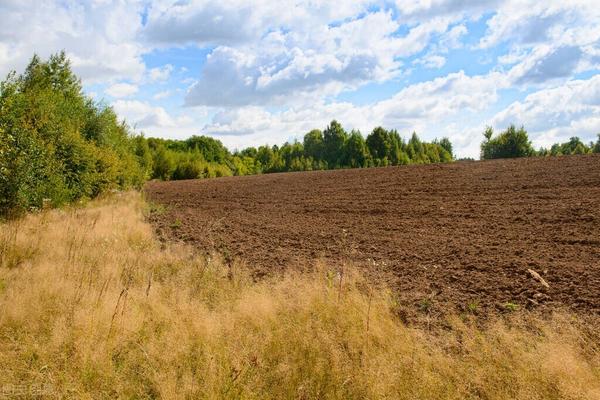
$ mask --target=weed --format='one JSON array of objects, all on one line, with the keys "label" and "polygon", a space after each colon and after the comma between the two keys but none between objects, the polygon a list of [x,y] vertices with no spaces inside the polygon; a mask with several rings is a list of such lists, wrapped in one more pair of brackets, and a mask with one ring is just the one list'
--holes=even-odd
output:
[{"label": "weed", "polygon": [[479,301],[477,300],[473,300],[475,301],[470,301],[467,305],[467,310],[468,312],[476,315],[479,309]]},{"label": "weed", "polygon": [[431,299],[427,298],[420,300],[418,305],[420,310],[424,312],[429,312],[433,305],[433,303]]}]

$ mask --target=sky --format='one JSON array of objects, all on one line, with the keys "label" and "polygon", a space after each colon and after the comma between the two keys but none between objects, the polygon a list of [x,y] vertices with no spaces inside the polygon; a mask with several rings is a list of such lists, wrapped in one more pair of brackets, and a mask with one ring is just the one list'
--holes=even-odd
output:
[{"label": "sky", "polygon": [[414,132],[426,140],[449,136],[459,157],[477,157],[486,125],[501,130],[512,124],[525,126],[535,147],[548,146],[576,135],[589,143],[600,133],[600,7],[595,0],[420,0],[412,1],[312,0],[308,1],[270,0],[171,1],[63,0],[0,0],[0,74],[3,78],[10,70],[22,71],[35,52],[43,58],[64,49],[89,96],[112,107],[135,131],[149,136],[180,139],[202,134],[216,137],[232,150],[253,146],[299,140],[312,128],[323,129],[335,118],[348,130],[357,128],[366,136],[376,125],[398,130],[405,138]]}]

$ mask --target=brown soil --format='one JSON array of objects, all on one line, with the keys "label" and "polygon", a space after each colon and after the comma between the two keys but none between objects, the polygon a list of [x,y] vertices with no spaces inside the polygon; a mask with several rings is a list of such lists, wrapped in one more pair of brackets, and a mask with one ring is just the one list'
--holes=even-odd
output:
[{"label": "brown soil", "polygon": [[[291,268],[311,268],[318,259],[339,267],[345,260],[365,268],[369,275],[382,277],[394,287],[401,303],[420,311],[456,309],[477,312],[508,309],[507,303],[543,310],[565,307],[588,314],[600,315],[600,155],[475,162],[457,162],[453,164],[275,174],[205,180],[148,183],[146,193],[151,201],[165,205],[164,211],[153,213],[150,218],[160,233],[170,239],[185,240],[204,250],[216,249],[241,260],[258,276]],[[528,268],[538,272],[550,286],[545,287],[529,273]]]}]

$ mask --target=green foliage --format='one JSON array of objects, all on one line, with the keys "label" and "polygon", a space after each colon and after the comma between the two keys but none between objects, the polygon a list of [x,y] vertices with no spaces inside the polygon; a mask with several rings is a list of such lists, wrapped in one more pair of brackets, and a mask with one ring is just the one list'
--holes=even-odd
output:
[{"label": "green foliage", "polygon": [[[305,135],[302,142],[284,143],[281,147],[264,145],[257,148],[251,147],[231,153],[217,140],[203,136],[194,136],[186,141],[136,137],[136,153],[144,166],[152,165],[151,177],[164,180],[205,178],[235,175],[239,176],[265,173],[379,166],[402,165],[414,163],[452,162],[452,145],[447,138],[429,143],[422,142],[416,134],[406,143],[395,130],[389,131],[379,126],[365,139],[359,131],[353,130],[348,134],[338,121],[332,121],[323,132],[316,129],[309,132]],[[151,162],[147,161],[149,153]]]},{"label": "green foliage", "polygon": [[454,158],[453,150],[453,146],[449,139],[450,138],[444,137],[439,141],[440,142],[434,141],[434,143],[438,144],[448,153],[451,158]]},{"label": "green foliage", "polygon": [[[593,151],[592,145],[588,146],[583,143],[578,137],[571,137],[568,142],[560,144],[554,144],[549,151],[549,155],[554,156],[566,155],[587,154]],[[541,152],[540,152],[540,155],[547,155]]]},{"label": "green foliage", "polygon": [[130,135],[126,126],[118,122],[115,113],[108,107],[96,103],[83,95],[79,79],[72,73],[69,62],[63,52],[52,56],[45,62],[35,55],[22,75],[11,73],[0,85],[0,214],[5,215],[43,206],[47,204],[56,206],[84,198],[90,198],[110,189],[119,189],[141,185],[147,177],[148,166],[144,164],[149,158],[138,145],[137,139]]},{"label": "green foliage", "polygon": [[304,136],[304,141],[303,143],[305,151],[305,155],[314,159],[322,159],[324,155],[324,141],[323,134],[320,130],[316,129],[311,131]]},{"label": "green foliage", "polygon": [[363,167],[367,166],[367,161],[369,158],[369,153],[366,142],[361,133],[358,131],[353,130],[350,135],[345,145],[344,157],[343,164],[349,166],[353,168],[358,167]]},{"label": "green foliage", "polygon": [[512,124],[509,128],[497,136],[493,138],[493,129],[489,126],[484,133],[485,140],[481,145],[481,159],[511,158],[532,156],[536,154],[529,140],[528,135],[523,127],[517,129]]},{"label": "green foliage", "polygon": [[324,153],[324,158],[331,169],[338,168],[343,166],[342,159],[343,161],[343,155],[342,150],[349,136],[338,121],[333,120],[323,133]]},{"label": "green foliage", "polygon": [[384,128],[380,127],[376,127],[367,137],[366,142],[368,146],[371,156],[376,160],[381,160],[391,155],[392,147],[392,143],[390,135]]},{"label": "green foliage", "polygon": [[592,152],[595,153],[600,153],[600,134],[598,134],[598,138],[597,142],[594,145],[592,149]]}]

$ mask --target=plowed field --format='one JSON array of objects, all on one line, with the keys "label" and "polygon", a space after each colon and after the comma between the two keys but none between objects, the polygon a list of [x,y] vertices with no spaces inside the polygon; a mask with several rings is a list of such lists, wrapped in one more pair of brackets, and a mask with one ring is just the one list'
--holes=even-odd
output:
[{"label": "plowed field", "polygon": [[[524,308],[551,309],[559,307],[600,315],[600,155],[475,162],[458,162],[450,164],[276,174],[191,181],[150,182],[145,189],[150,200],[165,205],[164,211],[151,214],[150,219],[165,238],[188,241],[203,250],[217,249],[240,260],[258,276],[282,271],[288,268],[310,268],[319,260],[332,265],[351,262],[365,269],[370,276],[385,280],[393,287],[403,304],[428,311],[452,308],[477,312],[491,309]],[[550,286],[545,288],[528,270],[536,271]]]}]

